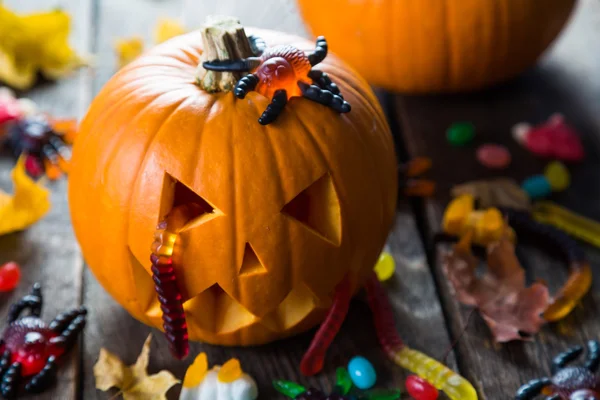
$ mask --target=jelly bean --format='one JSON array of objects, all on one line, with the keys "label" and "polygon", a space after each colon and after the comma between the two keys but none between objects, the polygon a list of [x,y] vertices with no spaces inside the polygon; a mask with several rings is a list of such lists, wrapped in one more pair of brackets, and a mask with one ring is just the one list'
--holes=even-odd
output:
[{"label": "jelly bean", "polygon": [[466,122],[458,122],[451,125],[447,130],[447,138],[448,142],[454,146],[463,146],[471,142],[475,135],[475,129],[472,123]]},{"label": "jelly bean", "polygon": [[306,392],[306,388],[294,382],[281,380],[273,381],[273,385],[276,390],[280,393],[290,398],[294,398]]},{"label": "jelly bean", "polygon": [[502,169],[507,167],[511,162],[511,157],[510,153],[506,147],[501,145],[493,144],[484,144],[477,149],[476,155],[479,162],[483,165],[489,168],[496,169]]},{"label": "jelly bean", "polygon": [[360,389],[368,389],[374,386],[376,381],[376,373],[372,364],[365,358],[360,356],[356,356],[349,361],[348,367],[348,371],[354,385]]},{"label": "jelly bean", "polygon": [[422,378],[415,375],[410,375],[406,378],[405,385],[407,390],[410,395],[416,400],[436,400],[439,395],[438,390],[434,387],[428,382]]},{"label": "jelly bean", "polygon": [[20,266],[15,262],[8,262],[1,266],[0,267],[0,291],[9,291],[14,289],[18,284],[20,280],[21,275]]},{"label": "jelly bean", "polygon": [[374,269],[377,276],[380,281],[385,281],[391,278],[395,271],[395,263],[394,259],[390,253],[384,251],[380,255]]},{"label": "jelly bean", "polygon": [[568,188],[570,184],[570,175],[568,170],[564,164],[558,161],[553,161],[547,165],[544,171],[544,175],[548,180],[553,191],[562,191]]},{"label": "jelly bean", "polygon": [[529,195],[531,199],[537,199],[546,197],[551,194],[552,189],[549,180],[543,175],[535,175],[528,178],[523,181],[522,185],[522,189]]}]

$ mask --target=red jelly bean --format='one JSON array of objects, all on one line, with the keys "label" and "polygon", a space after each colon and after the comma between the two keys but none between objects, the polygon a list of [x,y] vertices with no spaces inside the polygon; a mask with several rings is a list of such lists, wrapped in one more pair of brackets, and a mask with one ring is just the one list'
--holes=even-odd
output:
[{"label": "red jelly bean", "polygon": [[434,400],[438,399],[439,394],[437,389],[428,382],[420,377],[415,375],[410,375],[406,378],[405,385],[407,390],[410,395],[416,400]]},{"label": "red jelly bean", "polygon": [[8,262],[1,266],[0,267],[0,291],[8,291],[14,289],[18,284],[20,280],[21,274],[19,265],[15,262]]}]

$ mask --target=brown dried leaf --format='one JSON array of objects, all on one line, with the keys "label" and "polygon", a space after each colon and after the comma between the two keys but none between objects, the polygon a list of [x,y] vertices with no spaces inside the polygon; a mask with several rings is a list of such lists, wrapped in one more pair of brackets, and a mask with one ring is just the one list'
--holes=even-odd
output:
[{"label": "brown dried leaf", "polygon": [[101,390],[106,391],[113,387],[119,388],[124,400],[166,400],[165,394],[171,387],[180,382],[169,372],[164,370],[152,375],[147,375],[147,369],[149,358],[151,335],[149,335],[135,364],[128,367],[115,355],[103,348],[100,351],[99,360],[94,366],[94,374],[96,381],[96,388]]},{"label": "brown dried leaf", "polygon": [[467,182],[453,187],[451,193],[453,197],[457,197],[461,195],[468,194],[472,195],[478,202],[480,208],[485,209],[492,207],[505,207],[524,210],[531,210],[531,203],[528,195],[514,180],[506,178],[498,178],[491,180],[483,180]]},{"label": "brown dried leaf", "polygon": [[452,251],[444,255],[443,264],[446,275],[453,287],[457,298],[461,303],[477,307],[481,315],[491,330],[496,342],[505,342],[513,340],[525,340],[538,331],[545,322],[541,315],[549,305],[551,301],[548,288],[541,283],[535,283],[529,287],[525,287],[525,274],[515,254],[512,242],[506,236],[500,241],[488,246],[487,253],[488,270],[483,276],[476,277],[476,269],[479,261],[462,242],[454,247]]}]

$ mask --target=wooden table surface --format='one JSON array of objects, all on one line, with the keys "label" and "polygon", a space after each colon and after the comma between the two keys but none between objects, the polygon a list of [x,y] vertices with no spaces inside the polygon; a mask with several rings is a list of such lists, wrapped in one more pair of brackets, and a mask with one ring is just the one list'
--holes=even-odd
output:
[{"label": "wooden table surface", "polygon": [[[417,156],[431,156],[435,166],[429,175],[439,183],[437,194],[427,201],[399,199],[396,224],[388,242],[397,264],[397,273],[388,287],[402,337],[411,346],[440,359],[466,325],[470,309],[456,302],[444,277],[432,237],[438,229],[451,185],[473,179],[499,175],[477,165],[472,148],[452,149],[445,140],[445,128],[454,121],[469,120],[477,126],[477,143],[496,142],[508,145],[516,162],[502,174],[519,179],[542,170],[544,164],[516,145],[510,135],[510,126],[519,121],[540,122],[558,110],[583,134],[588,156],[585,163],[572,169],[572,187],[553,200],[600,221],[600,1],[581,0],[565,32],[535,68],[513,82],[481,92],[466,95],[426,96],[401,96],[380,92],[380,97],[390,119],[401,159]],[[35,281],[43,282],[46,298],[44,315],[48,320],[61,310],[83,303],[90,309],[88,323],[79,346],[60,370],[58,386],[35,399],[108,399],[112,394],[96,391],[92,369],[101,347],[106,347],[128,363],[133,363],[149,331],[154,333],[149,371],[168,369],[181,379],[188,364],[171,359],[163,335],[135,321],[106,294],[86,267],[70,226],[65,180],[51,184],[53,207],[49,215],[26,231],[0,237],[0,261],[17,260],[23,267],[23,282],[14,292],[0,295],[0,317],[5,318],[10,303],[23,295]],[[79,51],[96,54],[96,67],[55,83],[44,83],[25,94],[53,115],[82,117],[92,98],[117,69],[113,48],[116,38],[138,35],[152,42],[152,30],[159,17],[180,18],[190,30],[199,27],[208,14],[238,15],[244,24],[307,35],[292,0],[263,0],[259,9],[249,0],[9,0],[4,3],[21,12],[59,5],[74,16],[72,42]],[[591,292],[563,323],[546,325],[533,341],[495,345],[483,320],[475,314],[448,359],[449,365],[462,373],[475,385],[481,399],[510,399],[521,382],[548,374],[550,357],[569,346],[600,337],[600,251],[583,244],[597,278]],[[211,364],[221,363],[234,356],[240,359],[245,369],[257,379],[262,399],[280,399],[271,387],[271,379],[287,379],[326,389],[332,388],[335,369],[357,354],[367,355],[377,367],[381,387],[402,387],[406,373],[386,360],[377,343],[367,304],[361,296],[354,300],[346,322],[328,354],[324,373],[309,379],[299,376],[298,364],[315,331],[259,348],[225,348],[193,343],[192,355],[206,350]],[[531,276],[545,279],[554,291],[566,277],[565,266],[536,249],[526,248],[519,252]],[[10,190],[10,170],[13,160],[4,154],[0,159],[0,188]],[[178,398],[179,385],[169,392],[169,399]]]}]

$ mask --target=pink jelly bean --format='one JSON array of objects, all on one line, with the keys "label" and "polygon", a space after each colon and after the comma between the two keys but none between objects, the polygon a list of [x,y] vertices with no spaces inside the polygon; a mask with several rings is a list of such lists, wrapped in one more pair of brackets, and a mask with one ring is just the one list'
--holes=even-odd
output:
[{"label": "pink jelly bean", "polygon": [[510,153],[507,148],[501,145],[493,144],[484,144],[478,148],[476,153],[478,161],[483,165],[489,168],[496,169],[501,169],[505,168],[509,165],[511,161],[511,157]]}]

